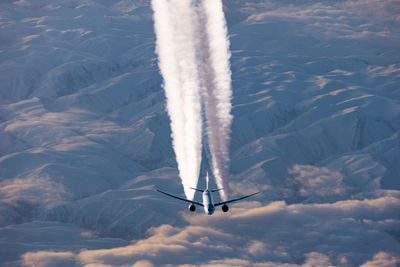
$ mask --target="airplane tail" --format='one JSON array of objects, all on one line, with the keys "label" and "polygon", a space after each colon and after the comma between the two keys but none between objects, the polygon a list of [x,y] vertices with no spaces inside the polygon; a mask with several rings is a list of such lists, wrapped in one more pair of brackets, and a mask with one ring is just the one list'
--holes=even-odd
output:
[{"label": "airplane tail", "polygon": [[209,182],[209,178],[208,173],[207,171],[206,180],[206,189],[208,189]]}]

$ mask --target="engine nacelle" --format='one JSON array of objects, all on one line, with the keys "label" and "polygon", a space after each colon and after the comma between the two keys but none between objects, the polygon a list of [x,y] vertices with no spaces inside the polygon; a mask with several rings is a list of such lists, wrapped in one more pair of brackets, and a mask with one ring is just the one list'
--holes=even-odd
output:
[{"label": "engine nacelle", "polygon": [[196,208],[194,204],[190,204],[188,207],[188,209],[192,212],[193,212],[197,209]]},{"label": "engine nacelle", "polygon": [[224,204],[222,207],[222,211],[224,212],[228,212],[229,210],[229,209],[228,205]]}]

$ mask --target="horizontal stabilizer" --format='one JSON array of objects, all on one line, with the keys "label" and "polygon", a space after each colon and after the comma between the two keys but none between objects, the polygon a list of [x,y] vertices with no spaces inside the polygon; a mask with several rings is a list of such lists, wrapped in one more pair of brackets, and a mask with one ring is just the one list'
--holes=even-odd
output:
[{"label": "horizontal stabilizer", "polygon": [[224,189],[222,188],[218,188],[220,189],[214,189],[210,191],[212,192],[216,192]]},{"label": "horizontal stabilizer", "polygon": [[193,188],[191,187],[189,188],[197,191],[202,192],[205,190],[201,190],[197,188]]},{"label": "horizontal stabilizer", "polygon": [[[205,191],[197,188],[193,188],[191,187],[189,188],[195,190],[199,192],[203,192]],[[222,188],[218,188],[220,189],[215,189],[209,190],[212,192],[216,192],[224,189]]]}]

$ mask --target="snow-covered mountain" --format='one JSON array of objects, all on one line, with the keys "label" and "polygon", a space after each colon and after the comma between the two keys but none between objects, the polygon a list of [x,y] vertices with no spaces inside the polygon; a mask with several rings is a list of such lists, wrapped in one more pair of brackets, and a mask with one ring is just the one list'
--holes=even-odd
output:
[{"label": "snow-covered mountain", "polygon": [[230,195],[235,196],[262,190],[262,195],[248,201],[234,205],[227,215],[218,210],[214,216],[188,213],[184,204],[166,198],[153,190],[155,185],[172,192],[183,193],[171,144],[169,119],[165,109],[165,98],[157,63],[150,1],[131,0],[111,1],[106,0],[80,1],[19,0],[0,2],[0,264],[7,266],[77,266],[95,264],[122,266],[202,265],[207,266],[343,266],[395,266],[400,263],[400,49],[400,6],[397,0],[289,1],[253,1],[233,0],[224,2],[230,37],[234,119],[232,124]]}]

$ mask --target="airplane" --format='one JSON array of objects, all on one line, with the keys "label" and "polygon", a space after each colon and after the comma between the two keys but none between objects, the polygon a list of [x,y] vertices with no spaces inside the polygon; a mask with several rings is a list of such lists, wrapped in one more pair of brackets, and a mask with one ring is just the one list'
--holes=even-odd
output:
[{"label": "airplane", "polygon": [[197,191],[202,192],[202,194],[203,202],[201,203],[193,200],[189,200],[185,198],[179,197],[156,188],[157,191],[168,196],[184,201],[189,203],[191,204],[187,207],[191,212],[195,212],[196,208],[195,204],[204,207],[204,212],[209,215],[213,214],[215,210],[215,207],[222,205],[222,211],[224,212],[228,212],[229,208],[227,204],[233,202],[245,199],[246,198],[253,196],[259,193],[260,193],[260,191],[256,192],[255,193],[238,198],[233,199],[226,201],[219,202],[214,204],[213,202],[212,193],[223,189],[223,188],[211,190],[208,187],[208,174],[207,172],[206,181],[206,189],[202,190],[195,188],[189,187],[192,189]]}]

